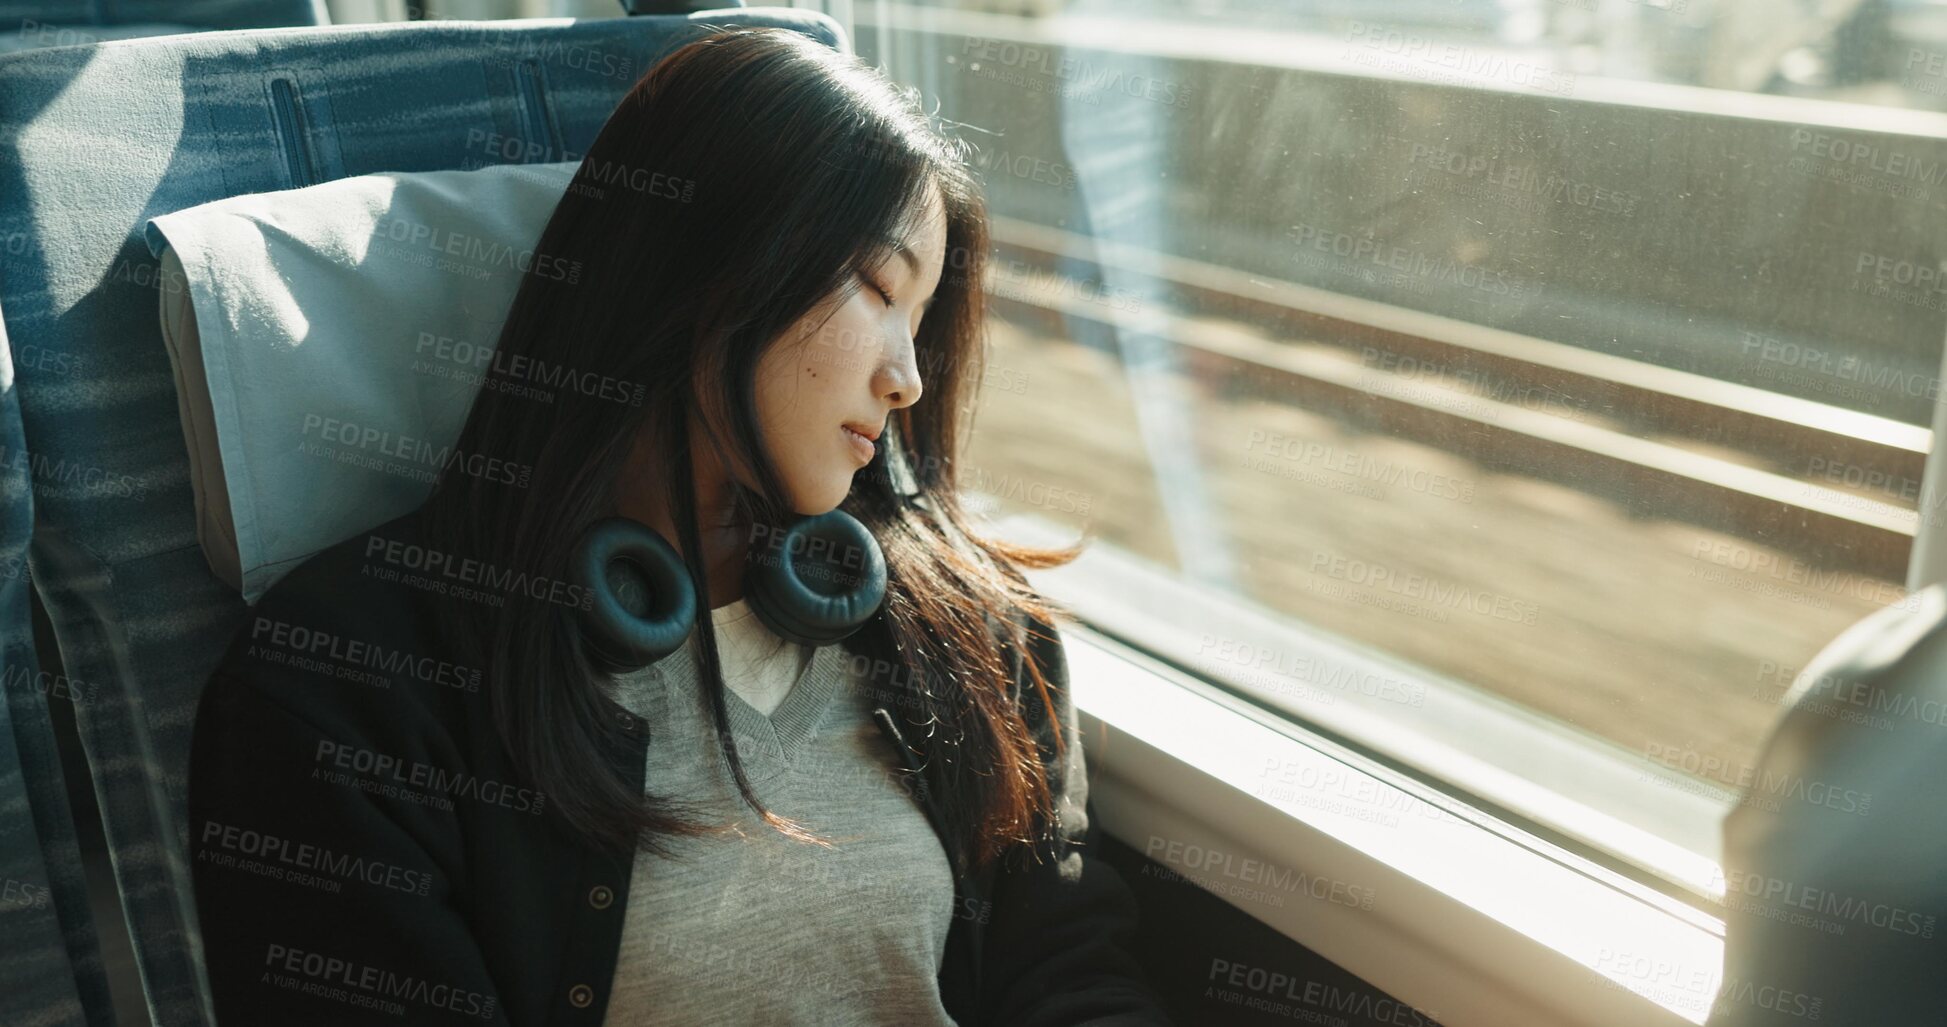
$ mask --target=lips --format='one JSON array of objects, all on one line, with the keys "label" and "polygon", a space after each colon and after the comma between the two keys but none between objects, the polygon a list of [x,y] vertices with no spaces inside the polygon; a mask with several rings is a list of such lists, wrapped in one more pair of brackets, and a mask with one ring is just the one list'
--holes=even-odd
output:
[{"label": "lips", "polygon": [[866,462],[870,462],[875,453],[873,440],[849,426],[841,426],[841,431],[856,453]]}]

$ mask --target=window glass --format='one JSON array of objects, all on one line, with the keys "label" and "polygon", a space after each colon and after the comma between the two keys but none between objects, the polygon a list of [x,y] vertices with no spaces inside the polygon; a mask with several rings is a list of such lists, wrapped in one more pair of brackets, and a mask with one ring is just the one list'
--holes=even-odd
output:
[{"label": "window glass", "polygon": [[[1300,632],[1288,646],[1178,598],[1179,636],[1136,639],[1308,721],[1437,775],[1471,760],[1467,791],[1692,883],[1709,875],[1718,819],[1746,783],[1796,669],[1851,622],[1903,600],[1940,367],[1947,285],[1940,254],[1947,164],[1947,8],[1939,4],[1677,0],[1082,2],[855,6],[857,49],[918,90],[940,124],[973,144],[995,221],[990,358],[964,482],[984,512],[1041,516],[1159,569],[1182,597],[1229,596]],[[1368,660],[1378,678],[1347,673],[1311,645]],[[1520,793],[1537,784],[1568,796],[1558,807]]]}]

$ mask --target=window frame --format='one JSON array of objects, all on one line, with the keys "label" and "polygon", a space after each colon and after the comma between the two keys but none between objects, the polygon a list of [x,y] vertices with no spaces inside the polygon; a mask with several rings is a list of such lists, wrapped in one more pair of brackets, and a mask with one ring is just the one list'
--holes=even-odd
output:
[{"label": "window frame", "polygon": [[[1921,512],[1908,567],[1906,587],[1909,594],[1947,580],[1947,514],[1947,477],[1947,454],[1938,443],[1947,431],[1947,390],[1943,390],[1935,403],[1931,428],[1931,440],[1922,475],[1919,508]],[[1947,346],[1944,346],[1940,374],[1936,381],[1947,381]]]}]

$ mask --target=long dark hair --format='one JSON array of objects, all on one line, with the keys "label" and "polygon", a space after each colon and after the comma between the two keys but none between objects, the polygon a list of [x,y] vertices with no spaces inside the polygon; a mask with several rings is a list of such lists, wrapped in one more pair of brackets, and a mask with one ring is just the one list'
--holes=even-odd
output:
[{"label": "long dark hair", "polygon": [[[1033,592],[1018,568],[1066,564],[1082,549],[1027,549],[977,535],[959,504],[956,468],[983,364],[986,211],[962,141],[935,129],[916,96],[857,59],[787,29],[729,29],[687,43],[657,63],[626,95],[593,142],[540,237],[498,340],[498,351],[455,448],[532,468],[525,489],[446,468],[419,514],[434,545],[560,582],[582,529],[611,511],[633,443],[646,428],[661,459],[682,554],[698,587],[699,669],[723,750],[743,799],[776,829],[815,842],[800,826],[763,808],[752,792],[728,734],[721,668],[709,614],[690,447],[695,388],[731,416],[729,439],[704,428],[706,442],[754,469],[761,491],[731,483],[740,524],[780,526],[794,519],[756,423],[754,373],[766,349],[834,295],[845,296],[925,212],[934,189],[945,203],[948,265],[916,339],[926,398],[894,413],[873,457],[841,505],[878,539],[889,571],[889,596],[869,630],[889,631],[896,671],[871,676],[923,758],[955,866],[979,868],[1012,851],[1038,852],[1055,826],[1045,748],[1016,705],[1010,649],[1047,703],[1050,685],[1017,625],[1023,610],[1049,624],[1068,611]],[[568,827],[602,847],[664,851],[661,835],[699,831],[686,805],[643,793],[643,782],[622,779],[611,761],[626,748],[613,681],[585,659],[570,608],[517,590],[501,604],[441,603],[446,630],[482,662],[494,721],[513,761]],[[530,392],[538,366],[620,384],[536,403]]]}]

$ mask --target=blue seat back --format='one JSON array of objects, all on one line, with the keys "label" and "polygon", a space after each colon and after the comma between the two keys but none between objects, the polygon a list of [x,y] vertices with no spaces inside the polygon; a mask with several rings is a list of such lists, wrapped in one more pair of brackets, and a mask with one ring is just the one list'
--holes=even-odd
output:
[{"label": "blue seat back", "polygon": [[[213,576],[198,545],[187,453],[158,316],[160,277],[141,233],[147,218],[231,195],[285,189],[363,173],[460,168],[507,157],[483,151],[482,140],[519,140],[525,162],[542,163],[585,151],[621,97],[660,56],[719,25],[784,25],[843,49],[842,29],[823,14],[789,9],[743,8],[690,14],[579,21],[417,22],[325,28],[226,31],[0,54],[0,237],[26,240],[17,253],[0,253],[0,310],[16,351],[31,344],[42,358],[17,367],[18,418],[35,465],[30,565],[70,677],[99,686],[95,700],[76,709],[131,934],[156,1024],[210,1023],[188,868],[184,794],[188,746],[200,690],[247,611],[238,595]],[[15,540],[19,514],[9,507],[6,538]]]},{"label": "blue seat back", "polygon": [[314,26],[331,24],[324,0],[0,0],[0,52],[64,45],[90,44],[121,38],[226,29]]},{"label": "blue seat back", "polygon": [[[59,1022],[109,1022],[112,1013],[67,792],[50,718],[50,703],[89,701],[62,676],[42,673],[35,649],[28,548],[34,517],[32,482],[34,465],[25,448],[12,347],[0,320],[0,952],[0,1023]],[[29,364],[40,355],[31,350],[22,355]]]}]

